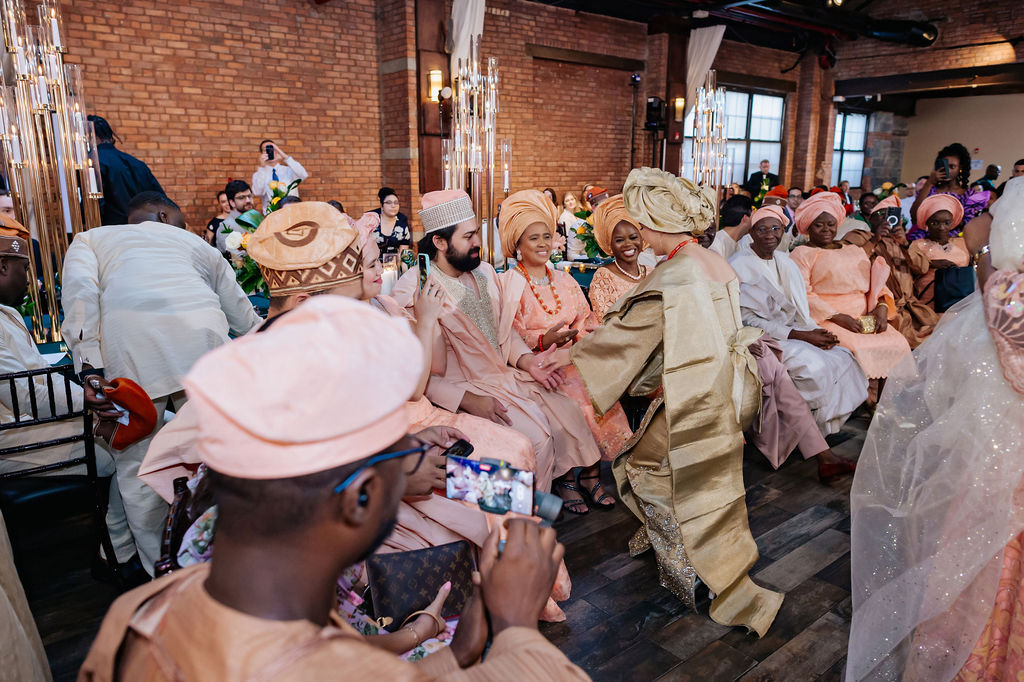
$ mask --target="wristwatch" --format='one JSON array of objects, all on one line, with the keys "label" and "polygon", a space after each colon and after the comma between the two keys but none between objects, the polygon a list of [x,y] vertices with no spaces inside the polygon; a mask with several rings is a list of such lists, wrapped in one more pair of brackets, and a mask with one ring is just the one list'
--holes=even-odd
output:
[{"label": "wristwatch", "polygon": [[990,245],[986,244],[974,254],[973,259],[973,265],[977,266],[981,258],[985,255],[990,253]]}]

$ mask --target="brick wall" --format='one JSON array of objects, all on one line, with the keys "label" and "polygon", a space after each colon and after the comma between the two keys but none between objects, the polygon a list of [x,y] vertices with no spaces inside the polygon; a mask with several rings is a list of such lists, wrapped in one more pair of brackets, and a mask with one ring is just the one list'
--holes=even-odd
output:
[{"label": "brick wall", "polygon": [[[870,11],[884,22],[885,18],[923,20],[935,24],[939,30],[939,37],[933,46],[923,49],[865,39],[839,43],[837,51],[836,79],[880,76],[1005,63],[1024,60],[1024,45],[1018,43],[1016,50],[1005,41],[1009,38],[1020,36],[1024,25],[1024,4],[1016,0],[965,0],[955,3],[944,0],[904,0],[898,3],[872,6]],[[994,43],[990,45],[961,46],[978,43]]]},{"label": "brick wall", "polygon": [[82,63],[89,109],[107,118],[123,140],[119,147],[147,162],[170,196],[181,204],[190,222],[206,222],[213,214],[213,195],[231,177],[249,180],[258,163],[257,143],[270,136],[305,166],[311,175],[301,190],[307,198],[343,200],[347,208],[376,208],[376,192],[381,178],[380,99],[378,44],[374,0],[348,0],[321,5],[290,0],[191,0],[186,3],[166,3],[155,0],[125,0],[116,3],[79,0],[64,6],[71,61]]},{"label": "brick wall", "polygon": [[[525,54],[526,43],[647,60],[648,40],[646,25],[518,0],[491,0],[485,22],[482,54],[498,58],[501,77],[501,111],[498,121],[498,137],[512,140],[511,190],[552,187],[560,194],[570,189],[578,195],[584,183],[591,182],[618,192],[630,168],[630,117],[633,94],[627,71],[534,59]],[[636,165],[650,163],[650,149],[644,142],[650,136],[642,130],[649,77],[645,74],[638,95]],[[660,85],[663,90],[664,72],[662,67]]]}]

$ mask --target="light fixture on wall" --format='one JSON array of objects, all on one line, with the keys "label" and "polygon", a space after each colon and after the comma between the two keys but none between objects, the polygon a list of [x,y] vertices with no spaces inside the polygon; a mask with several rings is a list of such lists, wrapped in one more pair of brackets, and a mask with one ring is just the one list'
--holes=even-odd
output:
[{"label": "light fixture on wall", "polygon": [[443,74],[441,70],[437,69],[428,70],[429,95],[427,101],[435,102],[439,100],[439,96],[443,88]]},{"label": "light fixture on wall", "polygon": [[676,97],[673,101],[674,118],[675,122],[683,122],[685,115],[685,97]]}]

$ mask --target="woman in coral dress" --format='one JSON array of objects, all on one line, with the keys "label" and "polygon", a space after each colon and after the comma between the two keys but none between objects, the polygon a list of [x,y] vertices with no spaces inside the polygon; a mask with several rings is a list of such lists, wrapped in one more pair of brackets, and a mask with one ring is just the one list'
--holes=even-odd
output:
[{"label": "woman in coral dress", "polygon": [[[887,324],[896,317],[896,307],[891,293],[884,284],[889,275],[889,267],[879,258],[872,263],[860,247],[834,242],[836,227],[846,214],[839,196],[829,192],[822,192],[809,198],[797,209],[795,221],[799,232],[808,236],[809,245],[797,247],[790,255],[802,272],[807,289],[810,314],[820,326],[838,337],[840,344],[851,350],[870,380],[884,379],[892,368],[911,351],[908,342],[896,328]],[[876,391],[878,382],[873,381]]]},{"label": "woman in coral dress", "polygon": [[911,268],[916,276],[915,292],[919,300],[926,305],[933,306],[934,298],[934,285],[937,269],[968,266],[970,262],[970,256],[964,238],[950,236],[951,230],[963,220],[963,207],[953,196],[946,194],[935,194],[924,200],[918,210],[918,221],[927,228],[927,236],[911,242],[908,253]]},{"label": "woman in coral dress", "polygon": [[[540,191],[525,190],[514,194],[503,201],[499,224],[504,254],[517,254],[518,264],[502,274],[502,304],[517,308],[513,326],[531,348],[541,351],[553,345],[564,346],[570,345],[596,328],[597,321],[579,285],[569,274],[551,267],[548,263],[556,218],[554,208]],[[584,415],[605,460],[613,460],[632,434],[621,406],[616,406],[603,416],[597,416],[578,372],[572,367],[565,367],[566,380],[560,388],[577,403]],[[612,507],[615,500],[601,487],[598,463],[579,470],[575,481],[571,472],[555,482],[572,513],[584,513],[588,507],[580,492],[585,492],[595,507]]]},{"label": "woman in coral dress", "polygon": [[[1020,563],[1024,526],[1024,333],[1024,177],[1008,181],[1003,197],[992,206],[990,253],[980,252],[977,269],[980,288],[947,311],[932,336],[893,372],[864,445],[851,494],[853,615],[846,679],[990,682],[1024,679],[1024,572]],[[982,216],[965,229],[968,248],[975,252],[985,243],[987,216]]]},{"label": "woman in coral dress", "polygon": [[639,257],[645,246],[638,227],[625,209],[621,195],[616,195],[601,203],[593,215],[595,240],[602,251],[613,256],[613,262],[601,268],[595,273],[589,289],[589,297],[596,319],[600,322],[608,310],[627,293],[645,280],[650,269],[639,263]]}]

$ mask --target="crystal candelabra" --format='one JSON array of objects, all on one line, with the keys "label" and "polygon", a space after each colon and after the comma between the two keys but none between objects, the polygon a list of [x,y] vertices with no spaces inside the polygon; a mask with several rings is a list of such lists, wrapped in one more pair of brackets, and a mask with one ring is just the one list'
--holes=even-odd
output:
[{"label": "crystal candelabra", "polygon": [[697,185],[713,190],[715,197],[715,219],[717,224],[720,194],[724,179],[726,152],[725,117],[725,87],[716,87],[716,74],[714,70],[708,70],[704,85],[697,90],[694,114],[694,127],[692,152],[694,181]]},{"label": "crystal candelabra", "polygon": [[497,251],[495,198],[498,185],[506,197],[510,192],[511,143],[502,139],[498,148],[497,124],[499,85],[498,60],[493,57],[488,58],[482,71],[483,59],[480,55],[480,35],[471,39],[470,54],[467,59],[458,59],[453,84],[450,137],[441,141],[444,189],[463,189],[470,195],[477,216],[480,221],[485,250],[484,259],[496,266],[499,260]]},{"label": "crystal candelabra", "polygon": [[103,195],[94,126],[87,118],[80,66],[63,62],[66,49],[60,0],[43,0],[35,7],[39,25],[30,25],[24,0],[0,0],[5,52],[1,61],[0,148],[4,158],[3,164],[17,215],[39,243],[41,255],[41,273],[34,258],[29,258],[32,281],[41,282],[42,288],[29,286],[33,334],[37,342],[60,340],[59,281],[64,257],[73,235],[100,224],[99,200]]}]

